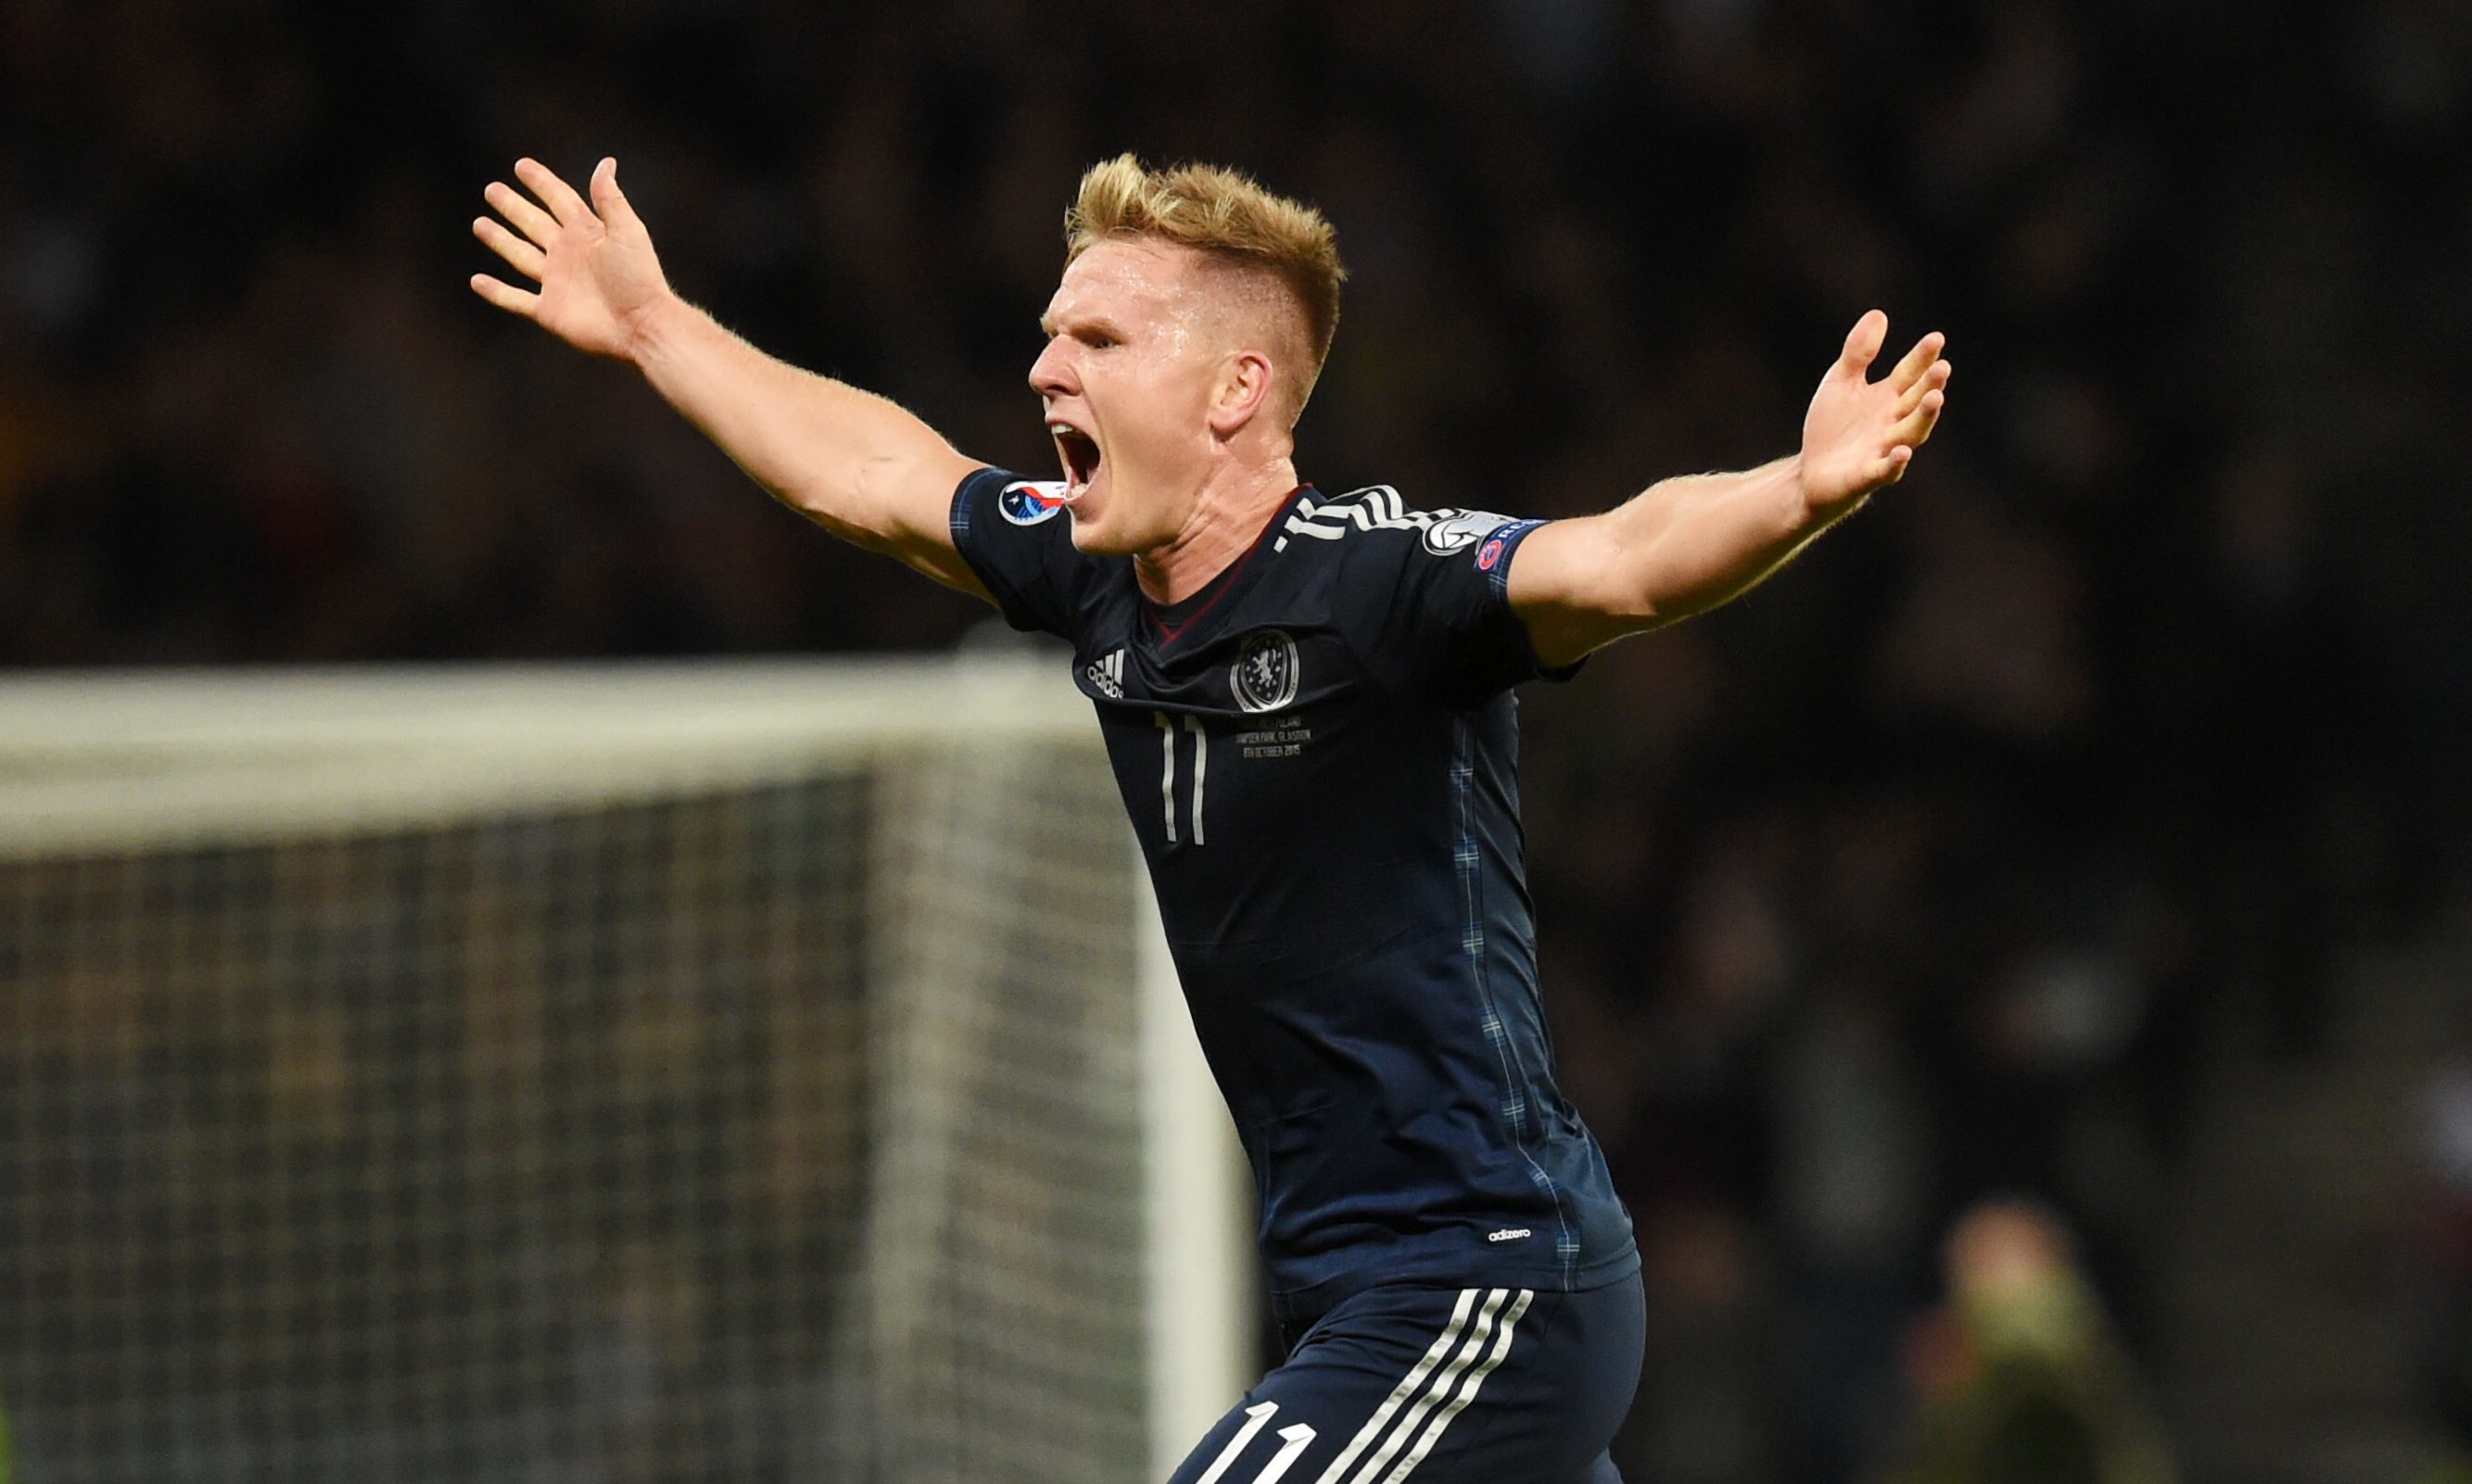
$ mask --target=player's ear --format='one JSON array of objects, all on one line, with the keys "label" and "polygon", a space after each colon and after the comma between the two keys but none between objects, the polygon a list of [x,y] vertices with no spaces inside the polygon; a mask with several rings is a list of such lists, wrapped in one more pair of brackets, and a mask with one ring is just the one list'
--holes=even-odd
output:
[{"label": "player's ear", "polygon": [[1207,418],[1214,432],[1223,437],[1232,436],[1259,415],[1269,402],[1274,376],[1273,365],[1262,351],[1247,349],[1234,352],[1223,364]]}]

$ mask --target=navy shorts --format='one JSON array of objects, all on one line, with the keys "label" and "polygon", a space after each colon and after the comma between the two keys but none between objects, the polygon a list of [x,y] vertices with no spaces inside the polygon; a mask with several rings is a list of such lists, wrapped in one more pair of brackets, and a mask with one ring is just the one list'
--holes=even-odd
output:
[{"label": "navy shorts", "polygon": [[1289,1356],[1211,1429],[1172,1476],[1172,1484],[1620,1484],[1606,1448],[1629,1407],[1640,1375],[1644,1338],[1643,1283],[1636,1276],[1582,1293],[1378,1285],[1340,1302],[1292,1340]]}]

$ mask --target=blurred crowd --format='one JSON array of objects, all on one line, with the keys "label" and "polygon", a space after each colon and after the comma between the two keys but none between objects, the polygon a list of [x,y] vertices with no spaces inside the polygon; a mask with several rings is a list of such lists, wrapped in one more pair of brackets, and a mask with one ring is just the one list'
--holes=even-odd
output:
[{"label": "blurred crowd", "polygon": [[1353,273],[1334,358],[1300,433],[1299,467],[1326,489],[1391,482],[1414,503],[1552,516],[1604,508],[1660,475],[1755,463],[1793,449],[1808,391],[1863,308],[1887,307],[1896,344],[1941,327],[1957,368],[1949,417],[1912,474],[1775,583],[1725,611],[1601,655],[1579,682],[1530,696],[1529,833],[1566,1084],[1600,1131],[1642,1225],[1659,1330],[1628,1461],[1648,1478],[1849,1480],[1889,1466],[1931,1380],[1943,1235],[1989,1196],[2066,1255],[2133,1364],[2153,1343],[2152,1270],[2204,1028],[2248,1024],[2282,1057],[2316,1054],[2333,953],[2350,939],[2407,931],[2449,872],[2471,799],[2449,745],[2465,722],[2472,627],[2449,585],[2472,528],[2451,470],[2472,362],[2472,26],[2444,0],[2384,0],[2274,15],[2219,0],[1845,5],[1816,0],[1269,0],[1244,7],[651,0],[342,9],[278,0],[17,0],[0,12],[0,663],[53,666],[941,648],[986,618],[974,606],[803,530],[620,368],[586,362],[468,295],[481,186],[527,153],[576,178],[613,153],[676,285],[764,347],[903,400],[975,455],[1042,473],[1053,462],[1024,383],[1078,171],[1115,151],[1233,161],[1329,212]]}]

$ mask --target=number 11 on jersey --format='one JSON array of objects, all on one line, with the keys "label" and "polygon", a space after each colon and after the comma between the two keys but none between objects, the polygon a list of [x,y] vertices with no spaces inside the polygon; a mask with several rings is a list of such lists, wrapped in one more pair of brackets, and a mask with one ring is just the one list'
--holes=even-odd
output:
[{"label": "number 11 on jersey", "polygon": [[[1156,725],[1162,731],[1163,767],[1162,795],[1166,839],[1169,844],[1178,843],[1177,786],[1177,728],[1174,719],[1162,711],[1153,713]],[[1182,718],[1184,730],[1194,736],[1194,762],[1189,814],[1192,841],[1196,846],[1204,844],[1203,806],[1208,747],[1207,734],[1199,717],[1188,714]]]}]

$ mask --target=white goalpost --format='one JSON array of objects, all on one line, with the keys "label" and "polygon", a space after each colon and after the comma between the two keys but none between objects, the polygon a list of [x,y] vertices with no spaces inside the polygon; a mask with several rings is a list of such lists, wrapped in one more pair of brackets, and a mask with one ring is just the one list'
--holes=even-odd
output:
[{"label": "white goalpost", "polygon": [[0,680],[0,1407],[22,1480],[867,1481],[870,1484],[1133,1484],[1161,1477],[1250,1380],[1255,1326],[1243,1159],[1191,1030],[1089,710],[1053,662],[1011,654],[895,662],[795,661],[28,676]]}]

